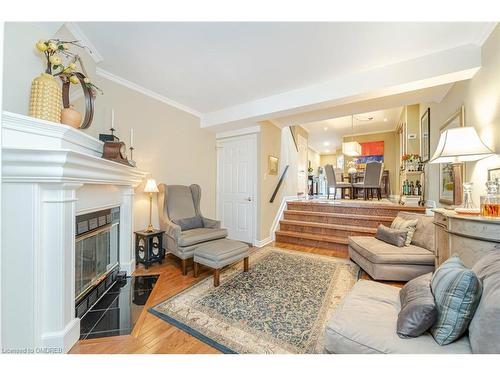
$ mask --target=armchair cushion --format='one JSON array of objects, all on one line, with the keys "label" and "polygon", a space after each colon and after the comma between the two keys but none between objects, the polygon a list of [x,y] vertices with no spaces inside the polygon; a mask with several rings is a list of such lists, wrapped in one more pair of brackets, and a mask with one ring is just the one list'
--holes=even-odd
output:
[{"label": "armchair cushion", "polygon": [[201,217],[197,216],[193,216],[193,217],[184,218],[180,219],[173,219],[172,222],[180,226],[182,231],[184,231],[197,228],[202,228],[204,227],[203,222]]},{"label": "armchair cushion", "polygon": [[217,229],[221,228],[221,222],[217,220],[211,219],[204,217],[202,217],[203,225],[203,227],[208,228]]},{"label": "armchair cushion", "polygon": [[182,231],[178,242],[179,246],[184,247],[190,246],[201,243],[227,237],[227,229],[199,228]]}]

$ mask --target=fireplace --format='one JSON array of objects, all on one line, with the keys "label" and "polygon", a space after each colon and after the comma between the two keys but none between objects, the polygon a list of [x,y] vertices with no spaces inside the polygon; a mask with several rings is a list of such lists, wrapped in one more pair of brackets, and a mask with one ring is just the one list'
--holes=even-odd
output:
[{"label": "fireplace", "polygon": [[120,207],[102,210],[82,215],[76,216],[75,261],[75,303],[76,317],[82,318],[89,310],[115,282],[119,266],[119,245]]},{"label": "fireplace", "polygon": [[[101,158],[104,143],[72,127],[2,111],[2,212],[9,220],[2,220],[2,256],[1,268],[2,278],[2,347],[11,350],[22,348],[54,348],[67,353],[80,336],[80,318],[115,281],[118,270],[129,275],[136,269],[132,242],[134,226],[134,188],[140,184],[147,173],[138,169]],[[22,289],[11,287],[18,284],[22,269]],[[84,223],[79,225],[84,215],[90,215]],[[108,214],[96,213],[108,209]]]}]

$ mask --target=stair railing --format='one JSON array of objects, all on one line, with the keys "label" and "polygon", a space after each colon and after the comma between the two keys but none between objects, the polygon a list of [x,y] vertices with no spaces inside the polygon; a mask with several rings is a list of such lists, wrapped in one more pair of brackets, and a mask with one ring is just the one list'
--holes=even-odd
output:
[{"label": "stair railing", "polygon": [[289,167],[289,165],[286,165],[278,182],[271,197],[269,202],[272,203],[273,203],[278,192],[288,171]]}]

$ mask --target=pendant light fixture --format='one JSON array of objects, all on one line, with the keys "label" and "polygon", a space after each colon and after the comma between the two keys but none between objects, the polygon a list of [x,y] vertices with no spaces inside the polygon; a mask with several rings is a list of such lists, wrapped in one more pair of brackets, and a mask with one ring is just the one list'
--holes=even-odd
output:
[{"label": "pendant light fixture", "polygon": [[342,145],[342,153],[345,155],[352,157],[360,156],[361,154],[361,146],[358,142],[354,141],[354,131],[353,127],[354,117],[355,116],[351,115],[351,133],[352,141],[348,142],[343,142]]}]

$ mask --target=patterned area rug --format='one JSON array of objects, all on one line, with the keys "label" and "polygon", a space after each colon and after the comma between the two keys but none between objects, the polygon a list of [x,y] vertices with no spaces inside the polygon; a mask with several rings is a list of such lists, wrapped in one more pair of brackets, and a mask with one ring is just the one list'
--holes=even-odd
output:
[{"label": "patterned area rug", "polygon": [[238,264],[228,268],[221,273],[221,285],[217,288],[213,288],[213,278],[209,277],[150,309],[151,313],[189,333],[224,353],[324,353],[324,329],[333,311],[341,299],[351,288],[358,279],[359,267],[348,260],[269,247],[265,247],[250,256],[250,271],[246,273],[242,272],[242,265]]}]

